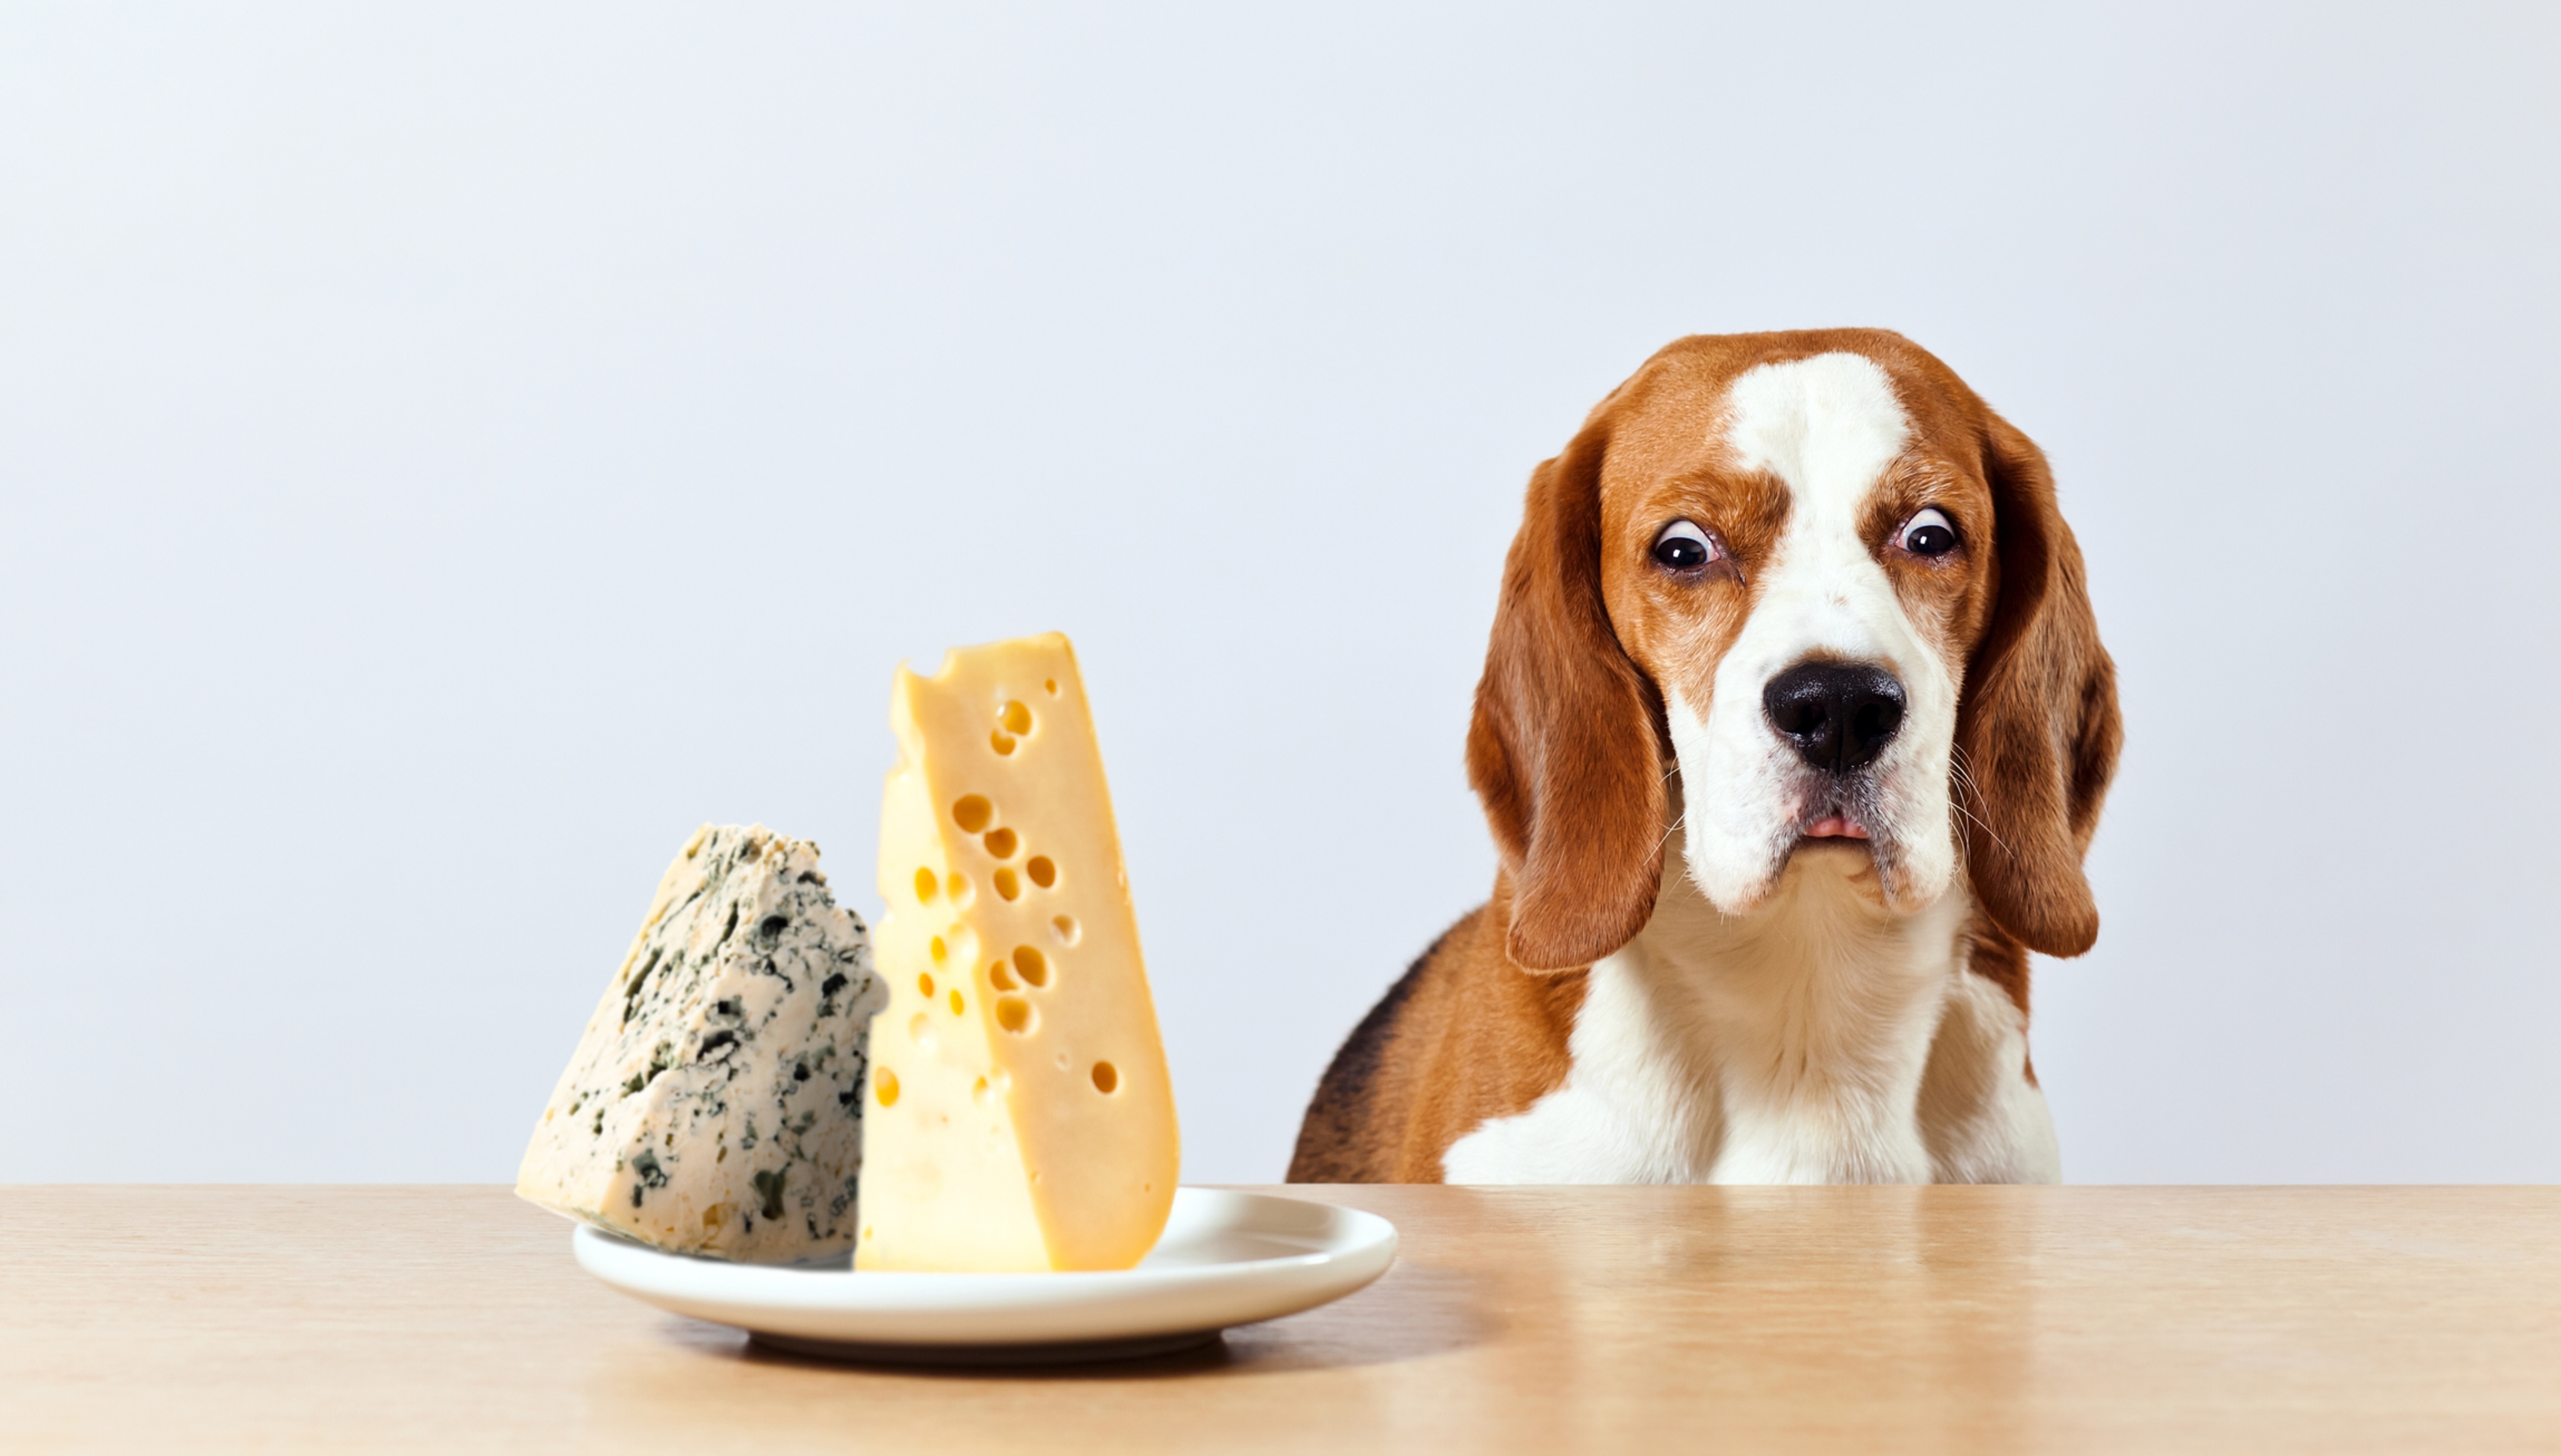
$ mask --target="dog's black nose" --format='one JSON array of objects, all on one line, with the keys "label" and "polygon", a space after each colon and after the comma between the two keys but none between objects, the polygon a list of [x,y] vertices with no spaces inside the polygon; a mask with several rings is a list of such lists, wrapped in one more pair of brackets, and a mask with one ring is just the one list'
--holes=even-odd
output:
[{"label": "dog's black nose", "polygon": [[1772,678],[1764,693],[1765,709],[1775,728],[1793,742],[1807,763],[1826,772],[1843,773],[1865,766],[1876,758],[1898,730],[1905,709],[1905,690],[1894,676],[1876,667],[1824,661],[1803,662]]}]

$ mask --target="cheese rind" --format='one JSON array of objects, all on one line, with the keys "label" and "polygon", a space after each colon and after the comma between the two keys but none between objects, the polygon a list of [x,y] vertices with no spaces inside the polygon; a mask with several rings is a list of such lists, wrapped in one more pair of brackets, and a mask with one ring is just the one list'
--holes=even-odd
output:
[{"label": "cheese rind", "polygon": [[1180,1163],[1176,1118],[1102,762],[1073,650],[1062,634],[953,651],[931,679],[900,669],[891,713],[902,755],[885,789],[880,888],[887,906],[875,944],[891,1000],[875,1024],[857,1269],[931,1270],[1115,1269],[1133,1266],[1153,1244],[1169,1214]]},{"label": "cheese rind", "polygon": [[884,1002],[863,923],[832,900],[812,844],[753,828],[704,826],[663,876],[642,926],[551,1097],[520,1167],[518,1194],[557,1213],[659,1247],[750,1262],[785,1262],[841,1254],[854,1242],[869,1019]]}]

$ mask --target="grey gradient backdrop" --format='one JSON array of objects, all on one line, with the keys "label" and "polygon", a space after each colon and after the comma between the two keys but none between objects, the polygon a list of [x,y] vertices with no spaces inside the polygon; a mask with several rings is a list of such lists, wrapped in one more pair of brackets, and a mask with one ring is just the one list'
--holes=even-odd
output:
[{"label": "grey gradient backdrop", "polygon": [[2548,6],[1665,7],[712,8],[11,6],[0,20],[0,1019],[13,1099],[5,1180],[502,1180],[667,859],[700,820],[756,820],[814,839],[867,914],[890,670],[955,644],[1056,627],[1075,634],[1092,680],[1184,1118],[1191,1180],[1277,1179],[1312,1078],[1367,1003],[1491,878],[1458,750],[1500,564],[1528,471],[1649,351],[1681,333],[1846,323],[1898,327],[1946,359],[2052,452],[2123,678],[2131,746],[2092,864],[2107,923],[2096,954],[2039,966],[2033,1046],[2076,1181],[2561,1180],[2552,748],[2561,498],[2555,452],[2561,12]]}]

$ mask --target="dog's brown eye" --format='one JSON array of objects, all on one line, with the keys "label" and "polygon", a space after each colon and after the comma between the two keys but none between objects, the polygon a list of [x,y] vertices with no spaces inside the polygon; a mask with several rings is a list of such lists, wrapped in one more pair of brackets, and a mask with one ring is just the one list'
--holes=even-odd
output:
[{"label": "dog's brown eye", "polygon": [[1705,566],[1715,560],[1718,554],[1715,545],[1702,529],[1685,518],[1666,525],[1656,537],[1651,553],[1654,560],[1666,568],[1678,571],[1692,570]]},{"label": "dog's brown eye", "polygon": [[1938,557],[1953,550],[1959,545],[1959,539],[1950,520],[1938,508],[1925,508],[1905,524],[1898,536],[1898,545],[1908,552],[1921,557]]}]

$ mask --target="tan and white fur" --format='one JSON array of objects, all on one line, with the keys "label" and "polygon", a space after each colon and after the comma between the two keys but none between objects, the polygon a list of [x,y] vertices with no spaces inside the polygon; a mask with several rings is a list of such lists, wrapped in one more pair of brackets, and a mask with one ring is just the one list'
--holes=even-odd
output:
[{"label": "tan and white fur", "polygon": [[1511,555],[1469,738],[1468,764],[1502,857],[1492,901],[1456,924],[1364,1021],[1330,1067],[1302,1127],[1292,1180],[1497,1183],[2055,1181],[2061,1171],[2051,1122],[2026,1052],[2028,950],[2077,955],[2095,939],[2098,915],[2080,867],[2119,746],[2114,681],[2042,455],[1938,361],[1894,334],[1846,331],[1683,339],[1598,405],[1565,453],[1539,467]]}]

